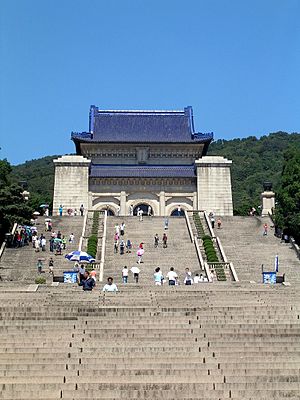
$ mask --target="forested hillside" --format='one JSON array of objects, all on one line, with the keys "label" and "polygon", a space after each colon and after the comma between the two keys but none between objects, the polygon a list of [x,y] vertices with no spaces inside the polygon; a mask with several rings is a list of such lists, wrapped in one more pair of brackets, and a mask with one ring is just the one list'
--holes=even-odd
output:
[{"label": "forested hillside", "polygon": [[232,168],[232,183],[234,207],[235,214],[245,215],[251,206],[257,207],[260,203],[260,194],[263,188],[262,186],[263,182],[268,180],[272,182],[274,191],[278,193],[281,183],[281,176],[284,158],[284,152],[290,147],[294,147],[300,144],[300,134],[297,133],[289,134],[282,132],[277,132],[260,138],[250,137],[242,139],[224,140],[219,140],[212,143],[209,148],[209,155],[221,155],[233,161]]},{"label": "forested hillside", "polygon": [[[212,143],[209,148],[208,155],[221,155],[233,161],[232,170],[232,181],[234,205],[234,210],[235,214],[247,214],[249,208],[253,206],[257,207],[260,203],[260,194],[262,191],[262,185],[264,181],[269,180],[273,183],[273,188],[275,192],[279,191],[284,158],[284,153],[289,147],[300,146],[300,133],[289,134],[282,132],[277,132],[260,138],[250,137],[242,139],[224,140],[219,140]],[[13,167],[13,175],[17,181],[24,180],[28,181],[28,189],[35,198],[38,203],[51,202],[53,193],[54,175],[54,166],[52,160],[59,156],[50,156],[34,160]]]},{"label": "forested hillside", "polygon": [[31,199],[36,207],[43,203],[48,203],[48,204],[52,202],[54,182],[54,165],[53,160],[59,156],[49,156],[38,159],[31,160],[19,165],[12,167],[12,175],[13,179],[17,182],[23,181],[27,181]]}]

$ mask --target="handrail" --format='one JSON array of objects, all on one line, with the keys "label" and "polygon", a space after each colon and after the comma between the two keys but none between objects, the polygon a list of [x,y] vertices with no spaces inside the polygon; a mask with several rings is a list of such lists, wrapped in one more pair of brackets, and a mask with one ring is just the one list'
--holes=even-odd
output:
[{"label": "handrail", "polygon": [[88,210],[85,214],[83,224],[82,232],[79,243],[78,250],[81,251],[82,249],[83,238],[84,238],[86,227],[88,215]]},{"label": "handrail", "polygon": [[295,240],[293,237],[290,237],[290,243],[292,247],[295,251],[297,255],[297,256],[300,260],[300,249]]},{"label": "handrail", "polygon": [[208,282],[212,283],[213,281],[212,277],[211,276],[210,270],[207,262],[204,263],[204,267],[208,280]]},{"label": "handrail", "polygon": [[212,228],[211,223],[205,210],[204,212],[204,217],[208,228],[211,236],[213,238],[215,238],[215,234],[213,229]]},{"label": "handrail", "polygon": [[199,244],[196,234],[194,237],[194,242],[196,251],[200,265],[202,270],[204,270],[204,263],[203,259],[199,245]]},{"label": "handrail", "polygon": [[239,282],[239,280],[236,272],[232,262],[230,262],[230,268],[235,282]]},{"label": "handrail", "polygon": [[188,215],[186,210],[184,210],[185,217],[189,233],[191,241],[192,242],[194,242],[194,239],[191,226]]},{"label": "handrail", "polygon": [[100,267],[99,280],[101,283],[103,280],[104,267],[105,253],[106,239],[107,225],[107,211],[106,209],[104,213],[104,217],[103,224],[104,224],[103,231],[102,243],[101,250]]},{"label": "handrail", "polygon": [[228,262],[227,257],[224,251],[223,247],[219,238],[220,237],[216,237],[216,242],[218,247],[223,260],[223,262]]}]

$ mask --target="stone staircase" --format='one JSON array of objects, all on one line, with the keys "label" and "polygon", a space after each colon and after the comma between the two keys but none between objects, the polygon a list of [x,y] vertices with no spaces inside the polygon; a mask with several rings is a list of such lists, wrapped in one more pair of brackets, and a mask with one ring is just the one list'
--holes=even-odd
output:
[{"label": "stone staircase", "polygon": [[[106,249],[104,271],[104,280],[109,276],[114,277],[116,283],[121,283],[121,273],[123,266],[127,266],[129,270],[133,266],[137,266],[140,268],[140,282],[143,284],[149,284],[153,285],[153,276],[154,270],[158,265],[165,276],[172,265],[179,276],[179,281],[183,283],[185,267],[189,267],[193,273],[200,272],[200,268],[194,245],[190,240],[185,218],[179,217],[170,217],[168,230],[164,230],[164,217],[144,217],[141,223],[137,217],[115,217],[109,216],[107,220],[107,232]],[[124,255],[114,254],[114,241],[115,225],[124,221],[126,225],[124,238],[125,242],[129,238],[133,244],[132,252]],[[142,263],[138,266],[137,259],[137,253],[138,246],[143,241],[145,251]],[[168,237],[168,247],[163,249],[162,242],[162,236],[165,231]],[[158,249],[154,247],[154,237],[157,232],[160,238]],[[134,282],[130,273],[129,278],[129,282]]]},{"label": "stone staircase", "polygon": [[[62,217],[57,216],[52,217],[53,229],[52,231],[61,231],[62,235],[65,235],[67,241],[66,250],[62,252],[62,255],[57,255],[49,250],[49,241],[51,236],[51,232],[45,232],[44,219],[43,217],[39,217],[36,222],[39,236],[42,232],[45,236],[47,241],[45,253],[42,251],[36,252],[31,243],[27,246],[16,248],[6,248],[0,262],[0,273],[2,280],[29,282],[34,283],[35,279],[38,275],[36,265],[39,258],[43,259],[44,271],[46,272],[41,274],[49,279],[48,268],[48,263],[51,256],[54,260],[54,276],[62,276],[64,270],[68,270],[73,267],[73,264],[64,258],[64,255],[74,250],[78,249],[79,240],[82,232],[83,218],[79,216],[69,217],[66,216]],[[71,245],[68,241],[69,236],[72,232],[75,237],[74,243]]]},{"label": "stone staircase", "polygon": [[[245,217],[222,217],[222,229],[214,229],[220,238],[225,252],[228,258],[234,265],[240,280],[262,282],[261,265],[264,264],[264,271],[274,271],[274,259],[277,254],[279,257],[279,275],[285,273],[287,281],[293,283],[300,283],[300,261],[298,260],[294,251],[289,244],[281,243],[280,239],[274,236],[274,229],[269,227],[272,223],[269,218]],[[267,223],[269,228],[267,236],[263,236],[263,225]]]},{"label": "stone staircase", "polygon": [[148,287],[136,285],[121,286],[118,294],[99,292],[99,287],[88,293],[75,286],[62,284],[58,287],[43,286],[36,292],[23,293],[16,288],[0,283],[0,399],[111,399],[177,399],[186,400],[231,399],[236,400],[299,399],[300,387],[300,321],[299,286],[283,287],[272,287],[260,285],[230,284],[226,286],[210,285]]}]

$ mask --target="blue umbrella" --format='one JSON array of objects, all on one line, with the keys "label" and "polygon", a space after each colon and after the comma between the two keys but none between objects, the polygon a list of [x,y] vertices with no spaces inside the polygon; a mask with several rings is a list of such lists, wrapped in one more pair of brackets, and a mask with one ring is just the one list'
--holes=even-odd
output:
[{"label": "blue umbrella", "polygon": [[85,252],[79,251],[73,251],[66,255],[65,254],[65,258],[66,258],[70,261],[74,261],[91,263],[95,262],[95,260],[92,256]]}]

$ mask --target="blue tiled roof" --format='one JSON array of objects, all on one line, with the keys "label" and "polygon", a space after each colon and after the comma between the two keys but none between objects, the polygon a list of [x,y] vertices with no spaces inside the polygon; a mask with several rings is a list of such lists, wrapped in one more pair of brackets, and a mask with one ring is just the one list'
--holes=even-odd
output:
[{"label": "blue tiled roof", "polygon": [[122,165],[99,165],[91,164],[90,177],[97,177],[101,178],[108,177],[166,177],[191,178],[196,177],[194,165],[187,165],[165,166],[158,166],[150,165],[140,166],[132,165],[134,166]]},{"label": "blue tiled roof", "polygon": [[89,133],[85,132],[81,133],[72,133],[72,139],[76,142],[125,142],[152,143],[158,142],[163,143],[167,142],[180,143],[195,142],[208,143],[213,139],[213,134],[206,134],[196,133],[194,129],[193,114],[192,107],[187,107],[182,111],[162,111],[110,110],[106,111],[100,110],[95,106],[91,106],[90,115]]}]

